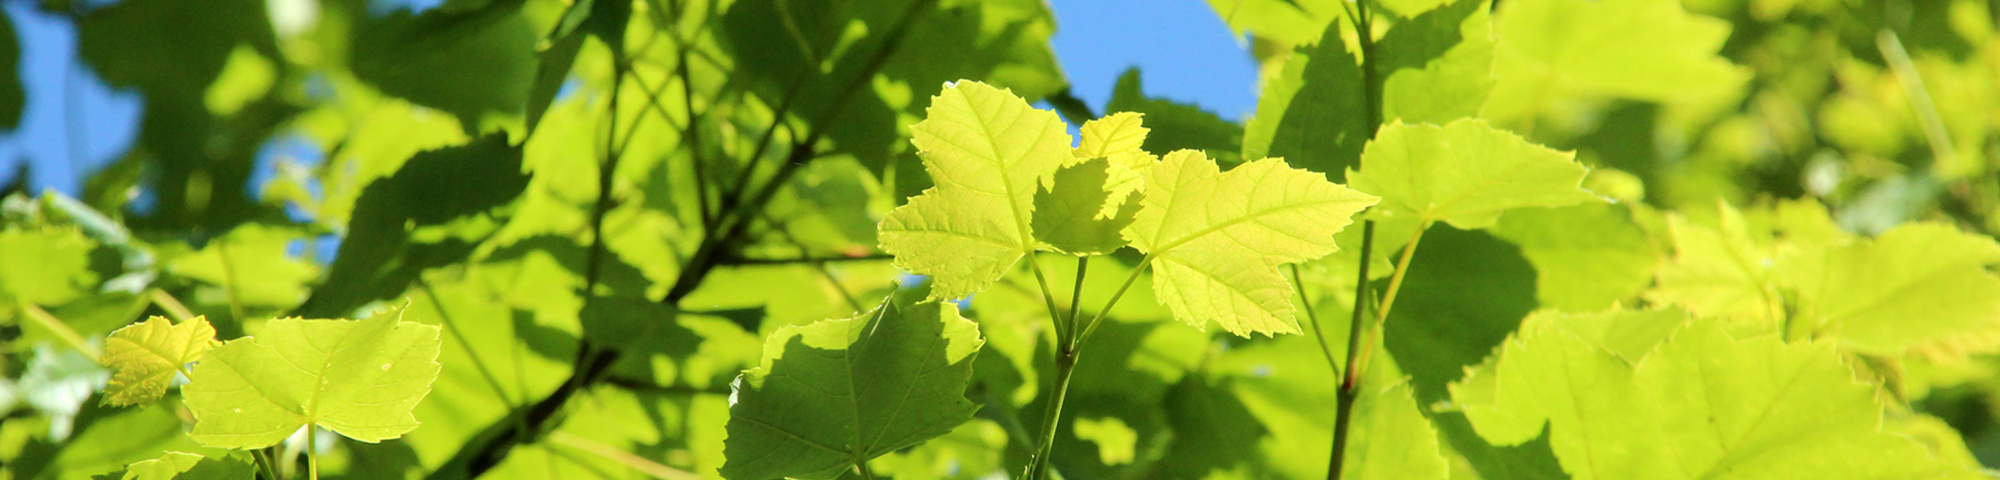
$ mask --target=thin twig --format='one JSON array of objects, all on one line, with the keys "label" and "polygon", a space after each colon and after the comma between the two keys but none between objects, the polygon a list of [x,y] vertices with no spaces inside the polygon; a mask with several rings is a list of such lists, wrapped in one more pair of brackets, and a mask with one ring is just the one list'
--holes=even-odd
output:
[{"label": "thin twig", "polygon": [[186,321],[197,316],[181,302],[170,294],[158,288],[149,290],[147,295],[152,302],[164,310],[178,322]]},{"label": "thin twig", "polygon": [[103,358],[103,352],[96,346],[91,344],[65,323],[37,305],[24,300],[18,303],[25,315],[39,325],[51,331],[75,348],[93,359],[99,359]]},{"label": "thin twig", "polygon": [[554,443],[616,463],[653,478],[668,480],[693,480],[702,478],[691,472],[670,467],[620,449],[559,430],[550,433],[548,437]]},{"label": "thin twig", "polygon": [[879,261],[892,260],[894,256],[884,253],[870,253],[862,255],[803,255],[792,258],[751,258],[737,257],[718,261],[718,265],[729,266],[760,265],[784,265],[804,263],[818,263],[860,261]]}]

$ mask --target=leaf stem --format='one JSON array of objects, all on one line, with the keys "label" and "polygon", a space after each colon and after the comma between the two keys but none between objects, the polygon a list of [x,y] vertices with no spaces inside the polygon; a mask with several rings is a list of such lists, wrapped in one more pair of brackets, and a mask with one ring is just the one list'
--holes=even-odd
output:
[{"label": "leaf stem", "polygon": [[1048,459],[1051,453],[1066,395],[1078,356],[1078,351],[1065,347],[1059,347],[1055,357],[1056,375],[1053,391],[1044,412],[1038,447],[1023,477],[1030,480],[1047,479]]},{"label": "leaf stem", "polygon": [[[1313,330],[1317,341],[1323,354],[1337,379],[1341,373],[1339,360],[1332,351],[1324,333],[1326,329],[1318,321],[1311,298],[1305,291],[1301,278],[1300,270],[1296,264],[1290,264],[1289,267],[1292,275],[1293,285],[1307,317],[1307,323]],[[1365,264],[1362,268],[1366,268]]]},{"label": "leaf stem", "polygon": [[316,425],[309,423],[306,428],[306,452],[308,460],[309,480],[318,480],[317,466],[316,429]]},{"label": "leaf stem", "polygon": [[1073,317],[1064,317],[1055,302],[1053,293],[1034,253],[1032,251],[1027,254],[1027,261],[1039,287],[1041,296],[1044,302],[1057,335],[1057,346],[1065,345],[1069,338],[1075,331],[1075,321]]},{"label": "leaf stem", "polygon": [[519,407],[518,403],[501,383],[464,334],[436,293],[420,273],[415,280],[416,286],[420,288],[435,310],[437,310],[442,323],[450,335],[467,354],[472,361],[476,370],[501,401],[511,409]]},{"label": "leaf stem", "polygon": [[891,255],[880,253],[871,253],[857,256],[843,255],[804,255],[794,258],[751,258],[743,257],[720,260],[718,264],[727,266],[762,265],[817,264],[831,262],[860,261],[880,261],[894,259]]},{"label": "leaf stem", "polygon": [[282,478],[276,472],[274,463],[270,459],[268,448],[251,449],[256,466],[271,480],[281,480]]},{"label": "leaf stem", "polygon": [[[1341,479],[1350,431],[1353,406],[1358,398],[1360,373],[1365,362],[1366,347],[1357,344],[1363,336],[1364,317],[1368,301],[1367,289],[1369,280],[1368,270],[1371,262],[1375,223],[1371,220],[1364,220],[1364,232],[1348,341],[1347,360],[1344,365],[1343,379],[1338,389],[1335,428],[1329,461],[1328,479],[1335,480]],[[1355,0],[1350,18],[1356,31],[1361,57],[1360,69],[1364,107],[1370,139],[1378,131],[1382,121],[1381,114],[1382,108],[1376,72],[1372,17],[1366,0]]]},{"label": "leaf stem", "polygon": [[[1080,315],[1080,302],[1089,256],[1079,258],[1077,277],[1073,291],[1068,339],[1059,334],[1055,347],[1056,376],[1049,402],[1045,410],[1037,446],[1028,468],[1024,475],[1028,479],[1046,479],[1048,468],[1048,461],[1075,365],[1080,355],[1083,341],[1093,333],[1106,314],[1117,302],[1147,267],[1153,257],[1149,254],[1135,268],[1103,308],[1085,325],[1076,324],[1076,320]],[[1084,328],[1077,334],[1079,325]],[[1052,302],[1049,308],[1055,308]]]},{"label": "leaf stem", "polygon": [[1424,233],[1432,223],[1429,220],[1421,223],[1407,243],[1393,272],[1390,283],[1381,302],[1381,306],[1377,313],[1377,324],[1384,322],[1392,308],[1415,252]]},{"label": "leaf stem", "polygon": [[1104,318],[1147,268],[1154,257],[1149,253],[1139,264],[1135,266],[1133,272],[1129,275],[1106,303],[1104,307],[1100,309],[1085,326],[1082,334],[1072,341],[1078,346],[1093,333]]},{"label": "leaf stem", "polygon": [[1090,256],[1079,256],[1075,275],[1069,315],[1073,328],[1076,320],[1080,314],[1081,295],[1082,295],[1089,262]]},{"label": "leaf stem", "polygon": [[1956,156],[1954,145],[1929,93],[1914,65],[1896,34],[1887,28],[1877,34],[1877,45],[1884,58],[1906,91],[1909,103],[1919,119],[1934,156],[1933,166],[1954,160]]},{"label": "leaf stem", "polygon": [[1369,297],[1367,292],[1369,277],[1368,271],[1371,264],[1375,222],[1371,220],[1365,220],[1361,247],[1356,290],[1354,297],[1347,348],[1347,357],[1344,366],[1346,371],[1341,374],[1342,381],[1337,392],[1336,418],[1332,449],[1329,461],[1328,479],[1340,479],[1343,469],[1350,428],[1352,407],[1358,397],[1356,376],[1352,374],[1361,351],[1359,344],[1363,332],[1364,318]]},{"label": "leaf stem", "polygon": [[163,309],[178,322],[187,321],[195,316],[187,307],[170,294],[158,288],[148,290],[148,295],[151,301]]},{"label": "leaf stem", "polygon": [[247,315],[240,298],[240,286],[234,272],[233,263],[230,259],[231,255],[227,247],[228,240],[219,238],[215,243],[218,255],[221,260],[222,271],[225,283],[227,283],[225,290],[229,304],[231,313],[235,320],[239,323],[243,322]]},{"label": "leaf stem", "polygon": [[102,351],[87,341],[65,323],[40,307],[24,300],[19,303],[21,309],[27,317],[39,325],[51,331],[75,348],[95,360],[103,358]]},{"label": "leaf stem", "polygon": [[664,465],[635,454],[563,431],[558,430],[550,433],[548,437],[553,443],[593,455],[624,466],[649,477],[666,480],[689,480],[702,478],[696,474]]}]

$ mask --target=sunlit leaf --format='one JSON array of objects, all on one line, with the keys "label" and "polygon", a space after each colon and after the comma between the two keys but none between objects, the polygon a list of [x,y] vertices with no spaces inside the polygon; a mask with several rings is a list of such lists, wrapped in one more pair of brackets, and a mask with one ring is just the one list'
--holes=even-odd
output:
[{"label": "sunlit leaf", "polygon": [[979,82],[960,82],[933,98],[927,120],[912,127],[913,140],[923,157],[926,169],[936,186],[891,212],[881,223],[879,237],[884,250],[894,255],[897,267],[935,278],[931,293],[933,299],[960,298],[988,287],[1036,245],[1030,226],[1038,183],[1062,165],[1074,162],[1064,125],[1053,112],[1035,109],[1011,93]]},{"label": "sunlit leaf", "polygon": [[[1078,255],[1096,255],[1109,253],[1125,246],[1127,242],[1121,235],[1121,231],[1132,222],[1140,206],[1139,193],[1129,192],[1124,198],[1113,198],[1110,184],[1113,167],[1108,159],[1098,158],[1059,170],[1051,187],[1037,190],[1035,197],[1035,215],[1031,225],[1036,239],[1052,250]],[[1100,214],[1107,205],[1116,208],[1109,217]],[[1137,174],[1126,170],[1134,180],[1138,180]]]},{"label": "sunlit leaf", "polygon": [[270,321],[254,336],[230,341],[209,351],[196,366],[182,392],[197,421],[189,435],[206,446],[225,448],[259,448],[276,444],[305,426],[318,426],[360,441],[372,443],[401,436],[419,425],[410,411],[428,394],[439,372],[440,327],[401,322],[401,310],[379,313],[365,320],[323,320],[279,319]]},{"label": "sunlit leaf", "polygon": [[1839,247],[1820,249],[1780,263],[1786,269],[1780,274],[1795,280],[1800,302],[1807,307],[1801,314],[1819,316],[1840,334],[1842,344],[1857,351],[1889,355],[1899,354],[1909,346],[2000,329],[2000,279],[1988,267],[2000,263],[2000,246],[1990,237],[1962,232],[1952,226],[1935,223],[1916,223],[1897,227],[1873,239]]},{"label": "sunlit leaf", "polygon": [[49,228],[45,229],[13,229],[0,230],[0,297],[40,305],[48,305],[65,303],[87,293],[88,286],[96,281],[96,276],[89,268],[89,254],[95,244],[74,230]]},{"label": "sunlit leaf", "polygon": [[1322,175],[1289,167],[1280,159],[1266,159],[1245,163],[1225,173],[1201,152],[1184,150],[1171,153],[1147,175],[1146,196],[1134,222],[1124,232],[1132,244],[1152,260],[1154,292],[1179,320],[1201,329],[1212,319],[1230,333],[1246,336],[1252,333],[1299,333],[1290,299],[1296,294],[1277,266],[1319,258],[1337,250],[1332,236],[1350,223],[1354,214],[1378,201],[1375,197],[1326,181]]},{"label": "sunlit leaf", "polygon": [[[1714,321],[1698,321],[1681,328],[1640,360],[1619,355],[1615,335],[1599,338],[1554,321],[1527,325],[1497,353],[1497,366],[1453,387],[1455,401],[1466,404],[1466,412],[1481,435],[1498,445],[1515,444],[1546,432],[1565,470],[1577,479],[1767,478],[1800,475],[1816,478],[1981,478],[1974,466],[1950,464],[1932,457],[1920,443],[1880,430],[1881,407],[1870,387],[1853,382],[1853,374],[1828,343],[1787,344],[1773,337],[1735,339]],[[1656,341],[1663,331],[1643,335]]]},{"label": "sunlit leaf", "polygon": [[255,465],[233,456],[227,456],[219,458],[209,458],[199,454],[174,451],[169,451],[158,458],[140,461],[129,465],[122,476],[122,480],[250,480],[256,475]]},{"label": "sunlit leaf", "polygon": [[196,317],[174,325],[164,317],[154,316],[146,320],[114,331],[105,341],[105,354],[101,361],[114,372],[105,390],[104,402],[111,405],[124,406],[149,403],[160,398],[177,374],[184,372],[186,365],[197,360],[216,343],[214,329],[204,317]]},{"label": "sunlit leaf", "polygon": [[1558,103],[1576,98],[1615,97],[1664,102],[1697,98],[1730,92],[1744,81],[1747,73],[1716,54],[1730,34],[1730,27],[1720,19],[1695,15],[1682,10],[1680,2],[1669,0],[1523,0],[1501,2],[1493,25],[1498,37],[1494,55],[1494,86],[1481,115],[1507,125],[1519,125]]},{"label": "sunlit leaf", "polygon": [[1360,171],[1347,174],[1353,188],[1383,196],[1380,215],[1413,217],[1424,223],[1442,221],[1463,229],[1491,227],[1505,210],[1528,207],[1552,207],[1576,204],[1597,199],[1579,186],[1588,170],[1574,161],[1572,154],[1550,150],[1475,119],[1453,121],[1443,127],[1397,123],[1385,125],[1363,154]]}]

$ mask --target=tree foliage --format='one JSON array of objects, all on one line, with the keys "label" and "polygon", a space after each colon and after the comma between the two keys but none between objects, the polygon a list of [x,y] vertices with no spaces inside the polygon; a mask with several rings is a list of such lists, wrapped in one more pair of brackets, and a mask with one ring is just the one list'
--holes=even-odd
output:
[{"label": "tree foliage", "polygon": [[[363,0],[47,1],[10,5],[0,35],[0,128],[15,129],[40,92],[22,88],[24,14],[73,26],[77,71],[142,99],[136,142],[70,192],[15,181],[0,192],[0,479],[487,478],[1980,478],[1999,462],[2000,340],[2000,11],[1982,1],[1870,2],[1731,0],[1209,0],[1220,22],[1247,37],[1262,80],[1255,113],[1242,119],[1148,93],[1138,68],[1105,85],[1069,85],[1050,45],[1056,5],[1036,0],[451,0],[419,8]],[[1071,93],[1109,92],[1095,107]]]}]

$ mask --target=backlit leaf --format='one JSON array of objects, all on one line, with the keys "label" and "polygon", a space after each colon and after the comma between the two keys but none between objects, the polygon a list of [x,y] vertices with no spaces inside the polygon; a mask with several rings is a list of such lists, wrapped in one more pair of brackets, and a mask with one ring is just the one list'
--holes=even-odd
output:
[{"label": "backlit leaf", "polygon": [[49,305],[65,303],[86,293],[87,286],[96,281],[96,275],[89,270],[89,253],[95,244],[74,230],[50,229],[8,229],[0,232],[0,297],[40,305]]},{"label": "backlit leaf", "polygon": [[1370,134],[1361,70],[1355,56],[1341,38],[1346,21],[1334,21],[1329,24],[1316,45],[1300,47],[1288,56],[1279,71],[1266,79],[1255,115],[1245,125],[1242,151],[1245,158],[1283,157],[1294,166],[1323,173],[1339,182],[1356,162]]},{"label": "backlit leaf", "polygon": [[1518,125],[1554,105],[1574,98],[1613,97],[1662,102],[1705,97],[1731,91],[1743,82],[1748,73],[1716,54],[1729,35],[1730,27],[1722,20],[1688,13],[1674,0],[1522,0],[1501,2],[1494,21],[1498,41],[1495,47],[1493,73],[1496,81],[1481,116],[1506,125]]},{"label": "backlit leaf", "polygon": [[1947,224],[1917,223],[1897,227],[1873,239],[1807,254],[1781,263],[1784,275],[1794,278],[1800,302],[1810,308],[1803,313],[1820,316],[1838,333],[1844,346],[1864,352],[1893,356],[1914,345],[1943,340],[1959,335],[2000,330],[2000,278],[1987,268],[2000,262],[2000,245],[1989,237],[1963,232]]},{"label": "backlit leaf", "polygon": [[1443,221],[1462,229],[1493,227],[1502,212],[1514,208],[1567,206],[1597,199],[1579,186],[1588,170],[1573,161],[1573,154],[1551,150],[1475,119],[1453,121],[1445,126],[1395,123],[1385,125],[1363,153],[1360,171],[1347,173],[1353,188],[1383,196],[1380,214],[1387,216],[1411,216],[1423,222]]},{"label": "backlit leaf", "polygon": [[[1098,158],[1058,170],[1052,187],[1038,190],[1035,196],[1035,214],[1032,224],[1036,239],[1052,250],[1077,255],[1097,255],[1109,253],[1125,246],[1127,242],[1121,235],[1123,228],[1132,223],[1140,205],[1137,192],[1129,190],[1126,196],[1114,201],[1109,183],[1114,168],[1108,159]],[[1128,169],[1122,169],[1136,184],[1140,177]],[[1108,206],[1116,208],[1108,218],[1100,213]]]},{"label": "backlit leaf", "polygon": [[1730,319],[1774,322],[1783,317],[1777,291],[1772,285],[1775,256],[1769,249],[1759,245],[1752,237],[1741,213],[1725,205],[1721,208],[1715,229],[1695,223],[1678,216],[1668,219],[1675,254],[1672,260],[1659,266],[1655,288],[1645,293],[1648,300],[1682,306],[1698,316]]},{"label": "backlit leaf", "polygon": [[965,389],[972,372],[973,358],[983,343],[975,324],[960,317],[955,303],[939,302],[908,304],[896,299],[863,316],[781,328],[766,340],[762,365],[744,373],[733,388],[725,449],[728,460],[719,473],[730,479],[766,479],[782,477],[829,479],[837,477],[857,463],[945,434],[971,418],[977,407],[965,398]]},{"label": "backlit leaf", "polygon": [[364,320],[307,320],[293,318],[270,320],[256,336],[229,341],[209,351],[193,370],[190,383],[181,389],[187,405],[197,420],[189,435],[206,446],[222,448],[259,448],[276,444],[306,425],[321,427],[360,441],[372,443],[401,436],[419,425],[410,411],[428,394],[439,372],[440,330],[438,326],[401,322],[401,310],[383,312]]},{"label": "backlit leaf", "polygon": [[129,465],[122,476],[122,480],[249,480],[255,477],[256,471],[255,466],[238,458],[227,456],[219,458],[208,458],[199,454],[173,451],[169,451],[158,458],[140,461]]},{"label": "backlit leaf", "polygon": [[1550,209],[1536,208],[1514,210],[1503,216],[1492,230],[1493,234],[1519,246],[1523,253],[1535,266],[1537,298],[1543,306],[1576,311],[1598,310],[1635,297],[1650,284],[1661,260],[1661,254],[1641,228],[1632,220],[1630,211],[1623,205],[1590,202],[1578,205]]},{"label": "backlit leaf", "polygon": [[1353,214],[1376,203],[1376,197],[1326,181],[1323,175],[1289,167],[1280,159],[1266,159],[1245,163],[1226,173],[1199,151],[1171,152],[1148,176],[1143,206],[1124,235],[1152,261],[1155,293],[1179,320],[1203,329],[1211,318],[1235,335],[1299,333],[1290,301],[1295,293],[1278,270],[1278,265],[1315,259],[1336,251],[1333,235],[1352,222]]},{"label": "backlit leaf", "polygon": [[101,361],[114,372],[105,390],[104,402],[111,405],[124,406],[148,403],[158,399],[185,365],[197,360],[216,343],[214,328],[201,316],[174,325],[165,317],[153,316],[146,320],[114,331],[105,341],[105,354]]},{"label": "backlit leaf", "polygon": [[[1955,465],[1932,457],[1921,444],[1880,429],[1882,410],[1871,387],[1858,383],[1829,343],[1787,344],[1771,336],[1735,339],[1714,321],[1699,321],[1686,325],[1641,359],[1628,358],[1632,347],[1616,348],[1618,335],[1599,336],[1554,321],[1529,323],[1502,347],[1496,361],[1453,387],[1454,401],[1462,403],[1478,434],[1499,445],[1519,444],[1546,433],[1565,470],[1576,479],[1781,478],[1981,478],[1971,465]],[[1656,330],[1641,337],[1663,338]]]},{"label": "backlit leaf", "polygon": [[1035,109],[1009,92],[977,82],[961,81],[934,97],[926,120],[911,127],[912,135],[935,186],[893,211],[881,222],[879,236],[883,250],[894,255],[896,266],[935,278],[931,299],[961,298],[991,285],[1023,255],[1034,251],[1037,244],[1029,227],[1038,183],[1062,165],[1074,162],[1064,125],[1053,112]]},{"label": "backlit leaf", "polygon": [[[1104,218],[1115,218],[1120,208],[1127,204],[1131,194],[1143,188],[1143,171],[1158,163],[1158,157],[1142,149],[1150,129],[1142,125],[1142,114],[1134,112],[1118,112],[1084,123],[1080,130],[1081,142],[1074,152],[1078,160],[1105,158],[1108,162],[1104,190],[1108,192],[1110,201],[1105,202],[1098,216]],[[1037,211],[1042,211],[1038,204]]]}]

